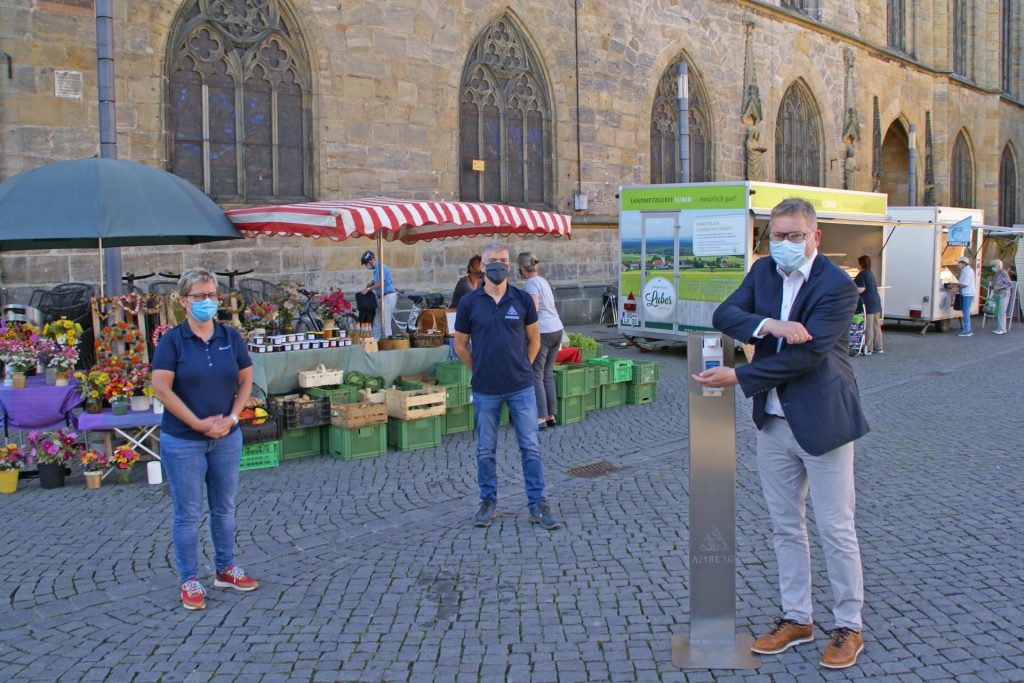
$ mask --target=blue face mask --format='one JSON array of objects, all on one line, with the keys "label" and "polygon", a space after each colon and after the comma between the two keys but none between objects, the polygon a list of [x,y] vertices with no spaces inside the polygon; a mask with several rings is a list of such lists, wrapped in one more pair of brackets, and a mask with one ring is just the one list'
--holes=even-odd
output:
[{"label": "blue face mask", "polygon": [[787,241],[783,241],[779,243],[770,243],[770,253],[772,258],[781,269],[787,273],[791,273],[797,270],[805,264],[807,260],[806,249],[806,242],[800,243],[794,243]]},{"label": "blue face mask", "polygon": [[215,300],[209,300],[207,299],[200,302],[192,302],[191,311],[192,316],[199,322],[206,322],[211,320],[216,316],[218,309],[218,302]]},{"label": "blue face mask", "polygon": [[508,266],[502,263],[491,263],[487,265],[485,270],[486,276],[494,285],[499,285],[506,280],[509,270]]}]

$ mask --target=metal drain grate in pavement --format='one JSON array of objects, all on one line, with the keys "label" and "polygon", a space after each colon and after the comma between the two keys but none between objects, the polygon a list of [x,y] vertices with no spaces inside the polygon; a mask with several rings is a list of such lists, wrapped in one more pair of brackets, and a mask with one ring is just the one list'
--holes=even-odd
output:
[{"label": "metal drain grate in pavement", "polygon": [[592,478],[601,476],[623,470],[624,468],[615,465],[607,461],[599,461],[601,462],[592,463],[567,470],[567,474],[571,476],[587,478]]}]

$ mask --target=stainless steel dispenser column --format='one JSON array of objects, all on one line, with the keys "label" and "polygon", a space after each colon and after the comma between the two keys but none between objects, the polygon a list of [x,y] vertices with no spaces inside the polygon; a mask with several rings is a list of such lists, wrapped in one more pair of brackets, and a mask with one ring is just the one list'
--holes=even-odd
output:
[{"label": "stainless steel dispenser column", "polygon": [[[722,669],[750,669],[759,667],[759,658],[749,649],[754,639],[748,634],[737,634],[735,628],[736,609],[735,604],[735,522],[736,440],[734,388],[710,389],[694,381],[691,376],[689,383],[690,485],[689,593],[690,632],[675,634],[672,639],[672,661],[679,668]],[[734,366],[734,345],[732,340],[719,334],[691,333],[687,334],[689,374],[694,375],[717,365]]]}]

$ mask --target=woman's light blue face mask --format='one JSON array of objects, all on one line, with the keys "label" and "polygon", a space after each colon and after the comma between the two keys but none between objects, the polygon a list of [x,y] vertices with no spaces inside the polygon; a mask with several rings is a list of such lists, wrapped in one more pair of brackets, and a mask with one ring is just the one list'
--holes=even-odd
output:
[{"label": "woman's light blue face mask", "polygon": [[207,322],[211,320],[216,316],[218,309],[218,300],[214,300],[204,299],[203,301],[191,303],[191,315],[199,322]]}]

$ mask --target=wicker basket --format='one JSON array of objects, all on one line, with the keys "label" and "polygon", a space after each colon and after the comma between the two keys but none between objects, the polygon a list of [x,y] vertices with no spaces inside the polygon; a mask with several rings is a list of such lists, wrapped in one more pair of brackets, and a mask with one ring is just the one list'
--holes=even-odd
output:
[{"label": "wicker basket", "polygon": [[410,339],[403,337],[396,338],[388,338],[378,341],[379,350],[397,350],[410,348]]},{"label": "wicker basket", "polygon": [[443,343],[444,335],[438,331],[432,331],[428,332],[419,332],[410,334],[411,344],[413,348],[427,348],[438,347]]}]

